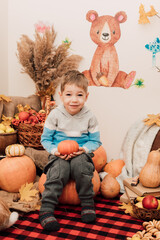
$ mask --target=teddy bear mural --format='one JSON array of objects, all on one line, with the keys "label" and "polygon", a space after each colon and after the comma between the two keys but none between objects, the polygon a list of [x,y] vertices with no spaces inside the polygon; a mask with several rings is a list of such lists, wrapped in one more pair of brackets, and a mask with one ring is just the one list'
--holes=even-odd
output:
[{"label": "teddy bear mural", "polygon": [[118,87],[128,89],[131,85],[135,77],[136,73],[135,71],[132,71],[128,74],[122,71],[119,71],[119,62],[117,52],[114,44],[119,40],[121,35],[120,24],[125,22],[127,20],[127,16],[125,12],[121,11],[117,13],[114,17],[109,15],[99,16],[97,12],[93,10],[87,11],[86,18],[87,20],[92,23],[90,31],[90,36],[93,42],[98,45],[93,57],[90,68],[91,69],[83,71],[84,75],[86,76],[89,81],[89,85],[94,86]]}]

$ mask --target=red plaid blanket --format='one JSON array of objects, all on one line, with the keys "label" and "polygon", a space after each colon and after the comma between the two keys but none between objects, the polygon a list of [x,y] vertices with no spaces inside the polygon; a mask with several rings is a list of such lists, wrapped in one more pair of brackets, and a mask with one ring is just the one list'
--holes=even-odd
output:
[{"label": "red plaid blanket", "polygon": [[131,217],[130,215],[125,214],[123,210],[119,209],[119,198],[109,200],[103,198],[100,194],[95,198],[95,202],[96,212],[97,216],[96,223],[92,224],[86,224],[81,222],[81,217],[80,215],[81,211],[81,207],[79,206],[60,205],[56,208],[55,215],[61,226],[61,229],[57,232],[48,232],[42,229],[38,219],[39,215],[38,211],[30,213],[24,214],[21,216],[14,226],[10,227],[10,228],[0,232],[0,239],[11,240],[11,239],[32,240],[34,239],[39,240],[45,239],[46,240],[67,240],[71,239],[76,240],[83,240],[87,239],[92,240],[104,239],[111,240],[115,239],[116,240],[121,239],[125,240],[127,236],[130,237],[136,232],[143,229],[142,225],[142,221]]}]

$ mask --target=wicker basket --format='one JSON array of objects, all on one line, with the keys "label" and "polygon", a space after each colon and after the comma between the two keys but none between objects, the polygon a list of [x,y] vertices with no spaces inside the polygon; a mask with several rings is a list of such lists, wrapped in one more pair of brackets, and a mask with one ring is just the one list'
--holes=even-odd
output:
[{"label": "wicker basket", "polygon": [[154,220],[152,219],[160,220],[160,210],[154,209],[150,209],[140,208],[135,205],[137,202],[135,198],[131,203],[132,205],[134,214],[140,219],[145,220]]},{"label": "wicker basket", "polygon": [[17,143],[17,131],[16,131],[12,133],[1,133],[0,136],[0,155],[5,155],[5,148],[9,145]]},{"label": "wicker basket", "polygon": [[23,144],[26,147],[30,147],[38,149],[43,149],[43,147],[40,142],[42,133],[43,131],[43,125],[41,124],[37,124],[33,126],[29,124],[20,123],[18,127],[18,139],[19,143]]}]

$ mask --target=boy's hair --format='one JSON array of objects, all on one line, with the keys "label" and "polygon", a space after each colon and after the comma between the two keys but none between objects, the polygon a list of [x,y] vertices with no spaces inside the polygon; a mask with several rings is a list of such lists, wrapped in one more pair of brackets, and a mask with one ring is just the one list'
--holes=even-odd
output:
[{"label": "boy's hair", "polygon": [[85,77],[83,73],[81,73],[77,70],[71,70],[66,73],[62,79],[61,83],[61,87],[60,88],[61,92],[63,92],[65,88],[65,85],[68,84],[74,84],[79,87],[82,88],[87,94],[88,86],[88,81],[86,77]]}]

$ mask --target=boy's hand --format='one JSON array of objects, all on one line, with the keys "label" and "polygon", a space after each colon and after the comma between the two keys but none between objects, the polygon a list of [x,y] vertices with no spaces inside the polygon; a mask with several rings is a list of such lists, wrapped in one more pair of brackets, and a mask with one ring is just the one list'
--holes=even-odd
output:
[{"label": "boy's hand", "polygon": [[54,153],[54,155],[63,159],[64,159],[69,155],[61,155],[58,151]]},{"label": "boy's hand", "polygon": [[84,151],[85,153],[85,149],[84,149],[81,147],[78,148],[80,149],[76,152],[74,152],[68,155],[67,156],[65,159],[66,160],[68,160],[77,156],[83,153]]},{"label": "boy's hand", "polygon": [[79,147],[79,150],[78,151],[73,153],[75,157],[76,156],[81,154],[86,151],[85,150],[83,147]]},{"label": "boy's hand", "polygon": [[58,151],[54,153],[54,155],[61,158],[61,159],[68,160],[72,158],[73,156],[74,158],[73,154],[67,155],[68,154],[62,155],[61,155]]},{"label": "boy's hand", "polygon": [[65,160],[70,160],[70,159],[79,155],[83,153],[84,151],[85,153],[85,149],[81,147],[78,148],[80,149],[76,152],[71,153],[73,154],[66,155],[62,155],[58,152],[59,151],[55,152],[55,156],[59,157]]}]

